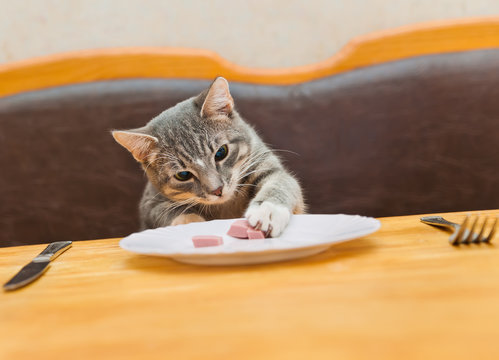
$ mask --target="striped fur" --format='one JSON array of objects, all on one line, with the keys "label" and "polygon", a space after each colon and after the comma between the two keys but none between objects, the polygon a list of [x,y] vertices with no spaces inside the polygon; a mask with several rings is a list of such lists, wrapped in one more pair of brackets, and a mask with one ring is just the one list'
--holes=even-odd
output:
[{"label": "striped fur", "polygon": [[[234,104],[225,79],[217,78],[208,90],[193,98],[188,99],[165,111],[140,129],[112,132],[115,139],[132,153],[137,160],[141,162],[149,180],[140,203],[141,224],[144,229],[214,219],[247,217],[251,225],[268,232],[273,236],[278,236],[288,223],[291,213],[303,213],[305,208],[301,189],[296,179],[286,171],[278,157],[264,144],[252,127],[245,122],[234,109]],[[216,151],[223,145],[228,146],[228,154],[223,160],[215,161]],[[179,181],[174,175],[186,170],[194,175],[187,181]],[[214,190],[221,188],[223,193],[214,196]],[[149,151],[144,157],[144,150]]]}]

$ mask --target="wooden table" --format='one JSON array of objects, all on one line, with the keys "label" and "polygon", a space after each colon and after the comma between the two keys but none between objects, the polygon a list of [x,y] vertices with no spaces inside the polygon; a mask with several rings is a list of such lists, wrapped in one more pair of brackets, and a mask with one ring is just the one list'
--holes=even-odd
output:
[{"label": "wooden table", "polygon": [[[296,261],[263,265],[232,267],[206,267],[183,265],[167,259],[136,255],[118,248],[119,239],[74,242],[72,249],[61,255],[41,279],[18,291],[0,294],[0,359],[322,359],[499,359],[499,348],[495,342],[499,334],[499,245],[469,245],[454,247],[447,244],[448,233],[418,222],[419,216],[381,218],[382,229],[373,235],[335,246],[320,255]],[[4,282],[43,249],[43,245],[0,249],[0,281]],[[444,215],[451,220],[462,221],[463,212]],[[482,212],[497,215],[499,210]]]}]

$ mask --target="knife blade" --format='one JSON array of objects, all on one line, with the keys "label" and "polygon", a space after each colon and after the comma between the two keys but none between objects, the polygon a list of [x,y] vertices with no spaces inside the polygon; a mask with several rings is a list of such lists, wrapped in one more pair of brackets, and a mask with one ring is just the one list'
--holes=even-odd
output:
[{"label": "knife blade", "polygon": [[62,253],[71,247],[73,241],[60,241],[51,243],[37,256],[28,264],[21,269],[13,278],[3,285],[4,290],[9,291],[18,289],[27,285],[40,277],[47,269],[51,261],[52,261]]}]

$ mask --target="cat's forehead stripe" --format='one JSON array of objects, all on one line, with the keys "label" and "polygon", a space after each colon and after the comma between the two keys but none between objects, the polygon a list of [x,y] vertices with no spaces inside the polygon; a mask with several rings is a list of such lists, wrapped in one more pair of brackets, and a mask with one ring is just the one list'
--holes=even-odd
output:
[{"label": "cat's forehead stripe", "polygon": [[184,161],[181,160],[183,159],[178,158],[178,161],[181,167],[185,167],[186,166],[184,162]]},{"label": "cat's forehead stripe", "polygon": [[195,151],[199,151],[198,145],[194,138],[195,137],[191,137],[186,134],[180,140],[182,144],[183,142],[184,148],[189,149],[189,152]]},{"label": "cat's forehead stripe", "polygon": [[188,162],[193,162],[193,152],[192,148],[188,148],[183,146],[181,147],[179,146],[177,150],[177,152],[178,156],[183,158],[184,159]]}]

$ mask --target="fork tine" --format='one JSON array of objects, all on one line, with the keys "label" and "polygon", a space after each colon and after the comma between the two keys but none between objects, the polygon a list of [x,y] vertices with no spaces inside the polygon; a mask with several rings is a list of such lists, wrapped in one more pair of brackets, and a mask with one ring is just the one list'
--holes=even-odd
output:
[{"label": "fork tine", "polygon": [[[473,222],[470,229],[465,231],[465,234],[463,235],[464,239],[463,238],[462,243],[466,244],[470,244],[476,237],[476,235],[474,232],[476,226],[478,221],[479,215],[476,215],[474,218]],[[473,218],[473,215],[471,215],[470,219]]]},{"label": "fork tine", "polygon": [[484,234],[487,222],[488,222],[488,216],[486,216],[481,227],[481,229],[478,235],[478,239],[477,242],[482,242],[487,238],[482,236]]},{"label": "fork tine", "polygon": [[489,243],[491,242],[493,238],[496,231],[498,221],[498,217],[497,215],[490,231],[489,235],[482,241]]},{"label": "fork tine", "polygon": [[453,245],[460,245],[458,244],[462,241],[463,235],[465,232],[467,224],[471,215],[467,214],[466,217],[462,223],[459,227],[459,228],[449,239],[450,243]]}]

